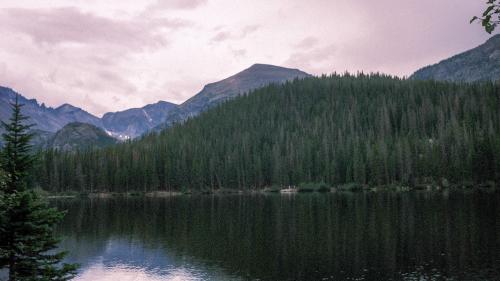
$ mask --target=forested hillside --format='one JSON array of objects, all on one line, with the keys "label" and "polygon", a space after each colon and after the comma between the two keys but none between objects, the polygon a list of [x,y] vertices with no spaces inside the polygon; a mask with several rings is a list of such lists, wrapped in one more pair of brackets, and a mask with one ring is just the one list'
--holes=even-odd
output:
[{"label": "forested hillside", "polygon": [[68,151],[86,147],[103,147],[115,144],[119,141],[109,135],[105,131],[98,127],[90,124],[78,122],[73,122],[66,125],[60,130],[58,131],[43,144],[46,148]]},{"label": "forested hillside", "polygon": [[57,192],[69,190],[86,191],[179,190],[186,188],[199,189],[235,188],[254,189],[272,185],[296,185],[302,182],[323,182],[332,186],[348,183],[379,185],[391,184],[414,185],[424,183],[449,181],[456,184],[500,181],[500,85],[489,82],[474,84],[457,84],[445,82],[404,80],[380,75],[350,75],[346,74],[308,78],[266,87],[218,106],[183,124],[144,138],[99,150],[91,149],[74,152],[48,151],[42,154],[36,179],[43,188]]}]

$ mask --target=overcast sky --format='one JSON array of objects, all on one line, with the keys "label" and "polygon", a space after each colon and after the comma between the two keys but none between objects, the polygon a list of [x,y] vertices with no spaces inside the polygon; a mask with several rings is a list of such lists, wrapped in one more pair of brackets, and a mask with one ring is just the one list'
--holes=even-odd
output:
[{"label": "overcast sky", "polygon": [[24,95],[52,106],[70,103],[99,116],[106,112],[141,106],[161,100],[180,103],[197,93],[207,83],[217,81],[242,70],[255,63],[265,63],[301,69],[312,74],[362,70],[366,72],[376,71],[402,76],[408,75],[420,67],[435,62],[483,43],[489,36],[477,24],[469,25],[469,19],[474,15],[480,14],[486,0],[237,0],[31,0],[0,0],[0,85],[10,87]]}]

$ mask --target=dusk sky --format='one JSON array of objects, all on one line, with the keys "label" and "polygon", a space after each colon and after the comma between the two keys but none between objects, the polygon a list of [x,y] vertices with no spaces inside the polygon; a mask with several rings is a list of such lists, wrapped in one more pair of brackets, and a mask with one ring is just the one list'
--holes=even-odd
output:
[{"label": "dusk sky", "polygon": [[479,45],[490,37],[478,24],[469,24],[470,17],[481,13],[486,1],[474,0],[260,0],[152,0],[148,1],[126,0],[1,0],[0,5],[0,85],[10,87],[24,95],[54,107],[67,102],[100,116],[105,112],[143,106],[160,100],[181,103],[202,89],[203,85],[217,81],[240,71],[255,63],[265,63],[300,69],[313,74],[361,70],[366,72],[377,71],[405,77],[417,69]]}]

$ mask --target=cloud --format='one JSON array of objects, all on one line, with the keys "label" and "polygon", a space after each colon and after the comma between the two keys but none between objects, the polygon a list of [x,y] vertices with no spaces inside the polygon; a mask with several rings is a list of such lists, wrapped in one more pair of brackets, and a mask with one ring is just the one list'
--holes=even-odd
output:
[{"label": "cloud", "polygon": [[83,89],[86,89],[90,91],[96,91],[119,92],[124,95],[129,96],[137,93],[137,88],[131,83],[122,77],[120,74],[105,70],[101,70],[103,71],[98,71],[96,76],[99,79],[94,79],[94,82],[92,84],[84,86]]},{"label": "cloud", "polygon": [[97,102],[93,99],[87,94],[86,94],[83,100],[83,103],[87,106],[83,109],[85,110],[92,113],[93,112],[105,112],[107,111],[107,107],[101,102],[99,101]]},{"label": "cloud", "polygon": [[212,37],[211,41],[214,42],[220,42],[225,41],[234,37],[233,36],[230,32],[225,31],[221,31],[217,33],[216,34],[216,35]]},{"label": "cloud", "polygon": [[[146,57],[157,52],[164,51],[170,46],[169,38],[178,31],[191,25],[190,21],[175,18],[155,17],[114,17],[110,16],[106,17],[83,11],[75,7],[60,7],[39,9],[11,8],[0,9],[0,33],[2,37],[0,48],[0,59],[3,63],[0,69],[0,84],[14,87],[24,95],[35,98],[52,105],[68,103],[83,107],[93,113],[100,114],[106,111],[120,109],[131,104],[142,104],[143,78],[137,78],[140,73],[136,66]],[[120,95],[122,100],[117,101],[112,97]]]},{"label": "cloud", "polygon": [[0,84],[14,88],[24,95],[52,106],[68,103],[81,107],[95,114],[137,107],[159,100],[182,102],[198,92],[204,84],[225,78],[258,61],[301,69],[313,74],[329,73],[333,71],[379,71],[400,75],[410,74],[417,68],[476,46],[485,41],[488,36],[478,25],[470,25],[468,21],[471,15],[482,13],[484,2],[465,0],[382,0],[378,1],[324,0],[313,1],[189,0],[109,0],[105,1],[91,0],[68,1],[64,0],[1,0],[0,5]]},{"label": "cloud", "polygon": [[306,37],[294,45],[293,47],[297,49],[308,49],[313,47],[317,45],[319,41],[318,38],[311,36],[307,36],[309,37]]},{"label": "cloud", "polygon": [[244,57],[246,55],[247,51],[244,49],[234,49],[236,50],[232,50],[233,56],[236,57]]},{"label": "cloud", "polygon": [[[174,80],[170,80],[163,83],[159,88],[164,89],[168,89],[169,94],[171,98],[167,101],[175,103],[180,104],[191,97],[195,94],[202,90],[203,86],[211,82],[217,81],[217,78],[208,78],[204,79],[193,75],[194,76],[178,77],[174,78]],[[162,95],[158,95],[152,94],[152,99],[161,100],[165,100]]]},{"label": "cloud", "polygon": [[234,40],[243,39],[249,35],[257,31],[260,27],[260,25],[249,25],[245,26],[240,30],[236,32],[231,32],[226,30],[220,31],[223,28],[221,26],[217,26],[214,30],[219,31],[212,37],[211,42],[221,42],[229,40]]},{"label": "cloud", "polygon": [[147,13],[148,12],[154,12],[159,10],[178,9],[194,9],[206,3],[208,1],[206,0],[157,0],[156,2],[146,8]]},{"label": "cloud", "polygon": [[241,36],[239,37],[245,37],[250,34],[256,32],[259,28],[260,30],[260,25],[248,25],[244,27],[243,28],[241,32]]},{"label": "cloud", "polygon": [[310,50],[294,52],[289,57],[283,64],[287,66],[296,67],[314,73],[318,73],[331,72],[333,68],[330,64],[330,59],[334,57],[339,49],[335,46],[334,44],[315,48]]},{"label": "cloud", "polygon": [[13,8],[0,10],[0,28],[7,32],[15,32],[28,36],[37,44],[59,45],[66,43],[89,45],[108,45],[135,50],[140,50],[146,47],[154,48],[165,46],[168,42],[165,35],[165,31],[176,29],[189,25],[189,23],[178,19],[155,18],[151,19],[135,18],[125,20],[108,18],[84,12],[72,7],[48,9],[29,9]]}]

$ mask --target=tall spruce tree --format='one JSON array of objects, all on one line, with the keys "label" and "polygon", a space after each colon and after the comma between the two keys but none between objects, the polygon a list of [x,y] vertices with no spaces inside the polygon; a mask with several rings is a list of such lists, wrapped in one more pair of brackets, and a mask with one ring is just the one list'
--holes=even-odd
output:
[{"label": "tall spruce tree", "polygon": [[74,277],[76,266],[69,264],[60,264],[66,253],[56,251],[59,240],[54,237],[54,227],[63,217],[64,213],[52,208],[27,185],[27,178],[35,160],[31,153],[30,141],[32,136],[29,132],[31,125],[25,124],[28,118],[21,113],[21,106],[17,97],[12,105],[12,115],[8,123],[1,122],[5,130],[3,135],[4,147],[0,157],[3,172],[0,185],[0,268],[7,268],[9,272],[9,280],[51,280],[55,281],[68,280]]}]

